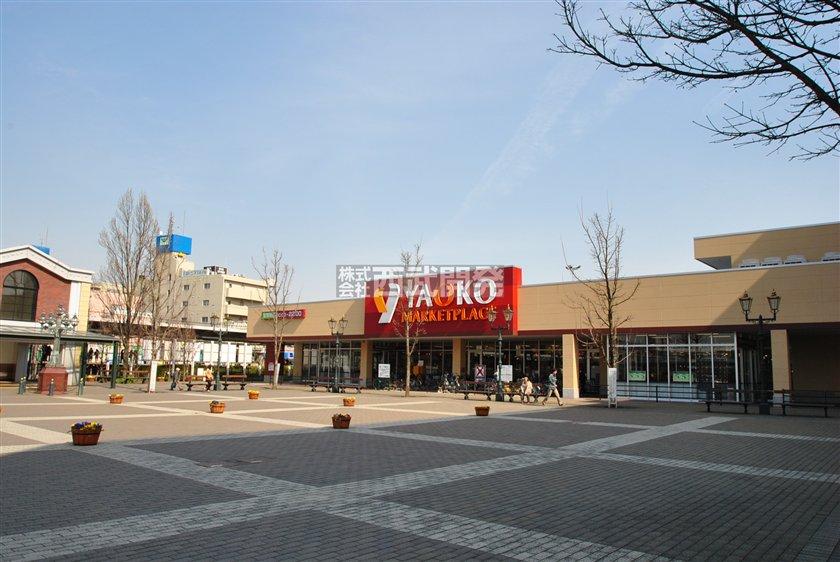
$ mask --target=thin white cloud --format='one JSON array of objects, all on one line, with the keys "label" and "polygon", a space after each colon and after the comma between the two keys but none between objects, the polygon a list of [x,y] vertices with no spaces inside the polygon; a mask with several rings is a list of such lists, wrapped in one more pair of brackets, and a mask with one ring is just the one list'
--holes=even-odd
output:
[{"label": "thin white cloud", "polygon": [[488,166],[478,183],[466,194],[455,212],[433,241],[432,246],[445,239],[449,230],[460,223],[479,202],[509,193],[521,186],[535,168],[540,155],[550,150],[546,138],[557,122],[583,87],[588,83],[595,71],[595,64],[577,64],[570,58],[561,58],[544,81],[536,100],[516,131],[494,161]]}]

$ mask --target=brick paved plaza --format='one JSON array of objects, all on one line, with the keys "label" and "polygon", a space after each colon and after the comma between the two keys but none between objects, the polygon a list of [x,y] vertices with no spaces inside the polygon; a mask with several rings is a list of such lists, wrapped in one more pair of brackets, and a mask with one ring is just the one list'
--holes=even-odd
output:
[{"label": "brick paved plaza", "polygon": [[[612,411],[597,401],[569,401],[563,408],[468,400],[449,394],[419,394],[407,399],[395,393],[363,392],[354,408],[341,407],[338,395],[297,389],[263,390],[260,400],[248,401],[245,392],[159,392],[151,396],[133,388],[121,388],[126,404],[108,405],[107,387],[89,386],[84,396],[16,395],[14,387],[0,390],[0,556],[4,560],[65,559],[383,559],[523,559],[840,560],[840,420],[805,411],[796,416],[756,416],[724,411],[707,414],[704,405],[632,402]],[[97,419],[106,427],[97,447],[72,447],[67,429],[74,421]],[[353,415],[351,430],[331,430],[330,415],[347,410]],[[208,400],[226,400],[225,414],[209,414]],[[474,417],[473,406],[491,404],[490,418]]]}]

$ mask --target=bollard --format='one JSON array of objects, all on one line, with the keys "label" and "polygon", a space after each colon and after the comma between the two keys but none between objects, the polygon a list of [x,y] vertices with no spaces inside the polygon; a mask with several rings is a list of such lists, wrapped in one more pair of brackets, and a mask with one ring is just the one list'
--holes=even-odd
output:
[{"label": "bollard", "polygon": [[84,392],[85,381],[83,376],[80,376],[78,383],[77,395],[79,396],[83,396]]},{"label": "bollard", "polygon": [[54,394],[55,385],[54,378],[51,378],[50,381],[48,393],[49,396],[53,396]]},{"label": "bollard", "polygon": [[25,394],[26,390],[26,377],[22,375],[19,379],[19,381],[18,394],[21,395]]}]

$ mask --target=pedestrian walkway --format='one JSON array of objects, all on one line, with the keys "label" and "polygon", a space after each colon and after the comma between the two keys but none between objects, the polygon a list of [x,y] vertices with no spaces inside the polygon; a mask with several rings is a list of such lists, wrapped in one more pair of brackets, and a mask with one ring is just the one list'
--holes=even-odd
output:
[{"label": "pedestrian walkway", "polygon": [[[257,559],[663,559],[831,560],[840,558],[840,422],[836,419],[705,414],[703,405],[628,403],[613,411],[594,401],[573,401],[551,409],[493,401],[488,419],[470,415],[475,403],[442,395],[423,395],[407,399],[395,393],[362,393],[353,408],[342,407],[340,395],[292,390],[264,391],[259,401],[248,401],[245,392],[127,394],[124,406],[106,404],[108,389],[93,387],[83,397],[0,394],[0,556],[3,560],[72,559]],[[71,447],[66,431],[71,422],[94,418],[105,425],[100,446]],[[327,428],[331,414],[348,411],[353,417],[350,431]],[[229,410],[220,415],[208,413],[209,399],[225,399]]]}]

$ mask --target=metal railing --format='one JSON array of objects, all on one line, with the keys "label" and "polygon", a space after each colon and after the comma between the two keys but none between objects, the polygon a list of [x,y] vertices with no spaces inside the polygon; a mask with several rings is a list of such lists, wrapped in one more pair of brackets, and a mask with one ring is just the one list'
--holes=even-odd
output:
[{"label": "metal railing", "polygon": [[[720,385],[702,384],[686,386],[668,385],[639,385],[622,382],[617,385],[617,397],[622,398],[627,398],[659,402],[682,401],[691,401],[700,402],[709,400],[754,403],[767,402],[772,400],[773,390],[757,389],[736,389],[729,385]],[[607,397],[607,387],[603,385],[588,385],[587,390],[589,395],[595,395],[602,399]]]}]

